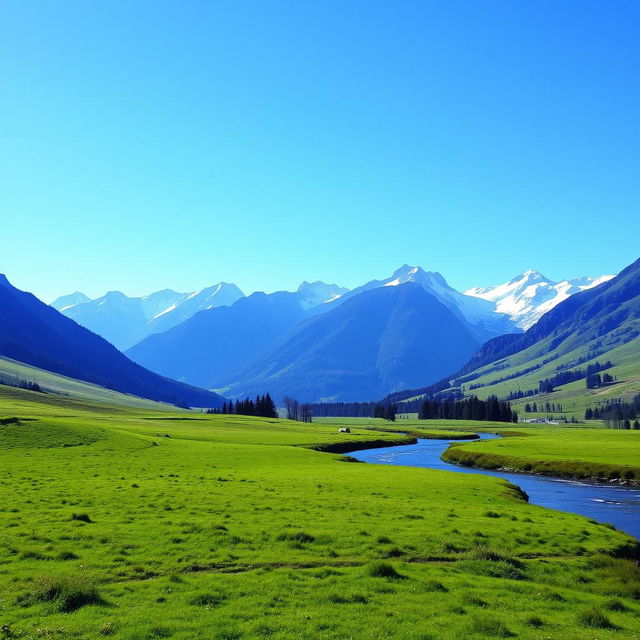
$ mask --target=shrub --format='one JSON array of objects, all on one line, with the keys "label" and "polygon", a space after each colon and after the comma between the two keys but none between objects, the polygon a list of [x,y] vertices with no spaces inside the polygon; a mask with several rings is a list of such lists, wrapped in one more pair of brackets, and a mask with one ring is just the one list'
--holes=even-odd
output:
[{"label": "shrub", "polygon": [[424,586],[426,591],[433,592],[448,592],[448,588],[445,587],[442,583],[435,580],[428,580]]},{"label": "shrub", "polygon": [[476,633],[487,636],[493,637],[508,638],[514,635],[506,626],[502,621],[497,618],[486,616],[473,616],[470,622],[470,629],[472,633]]},{"label": "shrub", "polygon": [[71,516],[71,520],[74,521],[81,521],[87,523],[92,523],[93,521],[88,514],[84,513],[73,513]]},{"label": "shrub", "polygon": [[283,541],[287,541],[296,542],[301,544],[310,543],[315,541],[315,537],[303,531],[299,531],[294,533],[283,533],[278,536],[278,540]]},{"label": "shrub", "polygon": [[595,628],[610,629],[616,628],[613,624],[602,611],[594,607],[584,610],[577,614],[576,618],[578,623],[583,626]]},{"label": "shrub", "polygon": [[621,612],[628,611],[628,607],[620,600],[616,598],[612,598],[605,603],[605,608],[610,611]]},{"label": "shrub", "polygon": [[226,600],[226,596],[222,594],[200,594],[192,598],[189,602],[191,605],[200,606],[210,607],[219,605]]},{"label": "shrub", "polygon": [[471,594],[467,593],[462,595],[462,600],[463,604],[468,605],[483,607],[487,607],[488,603],[480,598]]},{"label": "shrub", "polygon": [[528,618],[527,617],[526,623],[527,625],[535,628],[539,628],[543,626],[544,625],[544,621],[540,618],[536,616],[532,616]]},{"label": "shrub", "polygon": [[75,611],[87,605],[106,604],[99,593],[96,584],[90,579],[83,575],[63,576],[52,576],[46,575],[36,579],[32,593],[20,599],[18,603],[27,606],[39,603],[51,603],[58,611],[66,613]]},{"label": "shrub", "polygon": [[368,575],[372,577],[382,577],[395,579],[399,579],[403,577],[402,575],[398,573],[394,567],[391,564],[383,562],[374,562],[369,565],[367,571]]}]

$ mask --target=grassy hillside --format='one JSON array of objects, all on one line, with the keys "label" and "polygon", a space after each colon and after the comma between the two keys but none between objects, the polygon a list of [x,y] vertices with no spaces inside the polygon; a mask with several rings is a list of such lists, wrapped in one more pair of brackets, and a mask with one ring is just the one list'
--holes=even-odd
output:
[{"label": "grassy hillside", "polygon": [[341,456],[313,451],[313,447],[358,441],[403,440],[402,436],[352,426],[352,434],[338,434],[335,425],[298,423],[234,416],[188,415],[71,400],[3,387],[0,391],[0,620],[5,637],[238,639],[243,638],[388,638],[409,639],[479,637],[560,638],[630,638],[640,634],[640,569],[620,556],[629,553],[634,543],[628,536],[580,517],[528,505],[509,484],[496,478],[399,467],[347,463]]},{"label": "grassy hillside", "polygon": [[[475,443],[471,446],[455,445],[445,452],[444,458],[448,461],[486,468],[504,467],[518,471],[533,472],[559,476],[601,479],[618,479],[640,483],[640,431],[594,428],[589,429],[553,428],[512,429],[506,438]],[[519,435],[528,437],[512,437]]]},{"label": "grassy hillside", "polygon": [[0,357],[0,379],[14,385],[19,379],[38,383],[45,392],[68,398],[100,402],[115,405],[123,405],[132,407],[163,410],[169,408],[175,412],[177,407],[156,402],[135,396],[120,393],[97,385],[60,375],[7,358]]},{"label": "grassy hillside", "polygon": [[[478,377],[463,385],[466,395],[474,394],[483,399],[493,394],[505,399],[510,392],[537,388],[540,380],[550,377],[558,372],[558,367],[569,369],[585,369],[590,363],[611,361],[614,366],[606,371],[617,378],[617,383],[593,390],[587,390],[584,378],[558,387],[551,394],[542,394],[534,397],[513,402],[513,406],[524,416],[524,407],[527,402],[552,402],[563,406],[564,413],[568,416],[574,415],[578,419],[583,419],[585,409],[613,398],[621,398],[628,400],[640,392],[640,337],[618,346],[603,354],[599,354],[579,364],[573,364],[589,357],[593,342],[566,353],[551,349],[547,351],[545,347],[550,347],[551,337],[541,343],[498,362],[500,369],[496,371],[496,362],[475,371]],[[529,373],[503,382],[496,382],[501,378],[512,375],[532,367],[540,367]],[[471,390],[470,386],[479,384],[485,385]]]}]

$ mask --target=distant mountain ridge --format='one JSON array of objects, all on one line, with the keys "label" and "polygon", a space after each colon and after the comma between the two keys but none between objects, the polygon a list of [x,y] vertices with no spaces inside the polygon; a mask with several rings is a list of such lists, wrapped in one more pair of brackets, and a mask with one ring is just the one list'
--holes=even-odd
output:
[{"label": "distant mountain ridge", "polygon": [[143,297],[130,297],[118,291],[111,291],[99,298],[90,301],[84,294],[76,293],[56,299],[51,305],[68,317],[105,338],[120,350],[125,350],[150,335],[168,330],[186,320],[199,311],[232,304],[244,295],[236,284],[220,283],[192,293],[181,293],[168,289],[158,291]]},{"label": "distant mountain ridge", "polygon": [[547,278],[537,271],[529,270],[506,283],[490,287],[477,287],[466,290],[464,294],[495,303],[498,312],[507,314],[519,328],[526,330],[534,324],[546,313],[572,295],[599,285],[611,279],[615,275],[606,275],[598,277],[583,277],[555,282]]},{"label": "distant mountain ridge", "polygon": [[222,398],[214,393],[165,378],[134,363],[103,338],[93,333],[30,294],[13,287],[4,275],[0,275],[0,355],[59,374],[99,385],[120,392],[173,404],[213,407],[221,406]]},{"label": "distant mountain ridge", "polygon": [[[136,362],[160,374],[237,397],[250,393],[292,394],[298,388],[301,400],[336,399],[369,399],[404,387],[421,387],[437,381],[432,375],[445,375],[470,357],[482,345],[506,344],[523,334],[521,325],[542,314],[544,309],[607,278],[586,278],[554,284],[532,269],[502,286],[460,292],[451,287],[440,273],[404,264],[385,279],[372,280],[352,290],[319,281],[302,283],[294,292],[256,293],[244,298],[238,288],[231,291],[232,302],[226,304],[220,293],[235,285],[221,283],[190,295],[164,290],[143,298],[129,298],[114,291],[98,300],[65,307],[64,312],[109,338],[117,345],[130,345],[125,352]],[[361,349],[376,353],[382,349],[380,341],[400,344],[385,331],[371,332],[378,314],[387,314],[392,294],[379,293],[371,298],[383,305],[376,311],[372,302],[365,305],[372,317],[362,314],[360,304],[349,304],[372,291],[392,292],[403,287],[402,303],[394,312],[418,318],[426,306],[420,294],[407,294],[404,286],[422,291],[447,309],[463,342],[460,351],[450,345],[452,357],[441,352],[442,368],[434,367],[426,357],[421,375],[406,351],[400,359],[409,373],[405,379],[393,372],[395,367],[359,363],[347,346],[368,335],[370,343]],[[419,351],[434,354],[437,332],[425,316],[423,333],[410,326]],[[345,360],[337,345],[354,356],[353,367]],[[341,391],[335,383],[321,384],[324,376],[345,384]],[[329,354],[343,368],[341,373],[331,366]],[[331,344],[333,349],[320,357],[322,347]],[[332,323],[341,322],[344,330],[339,331]],[[344,306],[348,311],[336,313]]]},{"label": "distant mountain ridge", "polygon": [[612,279],[574,294],[551,309],[523,334],[506,335],[487,341],[463,367],[450,377],[457,384],[472,383],[468,390],[483,396],[492,393],[506,394],[538,389],[540,381],[547,378],[555,379],[558,372],[582,369],[589,364],[609,362],[607,373],[614,377],[614,382],[595,389],[587,389],[584,382],[571,384],[572,378],[554,383],[553,400],[561,399],[565,407],[572,405],[583,410],[586,403],[596,405],[621,397],[627,399],[640,392],[640,260],[636,260]]},{"label": "distant mountain ridge", "polygon": [[392,287],[381,286],[364,291],[323,313],[314,315],[298,325],[275,342],[270,348],[240,370],[233,371],[229,377],[236,381],[223,389],[226,396],[237,397],[259,393],[259,389],[268,389],[278,399],[288,394],[309,401],[348,401],[377,398],[399,388],[416,385],[424,379],[437,379],[466,360],[481,342],[472,328],[432,294],[414,282],[405,282]]}]

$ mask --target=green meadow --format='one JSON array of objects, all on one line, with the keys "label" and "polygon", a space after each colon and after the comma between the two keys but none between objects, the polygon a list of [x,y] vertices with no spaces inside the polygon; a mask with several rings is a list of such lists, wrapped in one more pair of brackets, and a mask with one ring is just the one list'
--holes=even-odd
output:
[{"label": "green meadow", "polygon": [[[540,380],[553,376],[558,372],[558,367],[565,367],[569,369],[583,369],[590,363],[597,361],[603,363],[610,360],[614,366],[606,371],[617,379],[616,383],[596,389],[587,390],[584,378],[558,387],[551,394],[542,394],[511,402],[512,406],[520,413],[520,418],[547,416],[547,412],[525,414],[524,409],[526,404],[547,402],[561,404],[563,408],[563,415],[583,421],[585,409],[603,404],[608,400],[619,398],[629,401],[640,392],[640,362],[638,358],[638,338],[596,356],[589,349],[592,343],[579,346],[565,354],[551,348],[551,337],[539,345],[535,345],[501,361],[500,366],[505,368],[494,371],[495,362],[477,370],[479,376],[463,386],[467,395],[476,395],[483,400],[494,394],[502,398],[508,397],[509,393],[521,390],[537,389]],[[496,382],[502,377],[520,372],[535,366],[540,366],[536,370],[509,380]],[[484,384],[484,386],[470,390],[470,385]],[[577,364],[581,358],[591,358],[583,363]]]},{"label": "green meadow", "polygon": [[[640,574],[637,542],[606,525],[528,504],[516,487],[496,478],[423,469],[353,463],[347,457],[320,451],[330,447],[355,448],[374,442],[402,443],[412,437],[384,431],[385,423],[338,421],[352,431],[338,434],[335,420],[306,424],[277,420],[171,411],[159,405],[134,406],[0,387],[0,638],[245,639],[438,639],[483,638],[580,639],[640,638]],[[420,424],[421,432],[442,435],[442,424]],[[533,443],[539,436],[505,438],[505,443]],[[467,436],[469,427],[453,422],[444,426]],[[582,443],[584,434],[567,429],[568,437]],[[459,448],[491,445],[495,443],[472,443]]]},{"label": "green meadow", "polygon": [[558,476],[609,480],[616,479],[640,483],[640,431],[594,428],[539,427],[526,429],[508,429],[509,437],[475,443],[473,447],[466,447],[457,443],[446,452],[444,457],[449,461],[492,469],[502,467],[524,472],[532,472]]}]

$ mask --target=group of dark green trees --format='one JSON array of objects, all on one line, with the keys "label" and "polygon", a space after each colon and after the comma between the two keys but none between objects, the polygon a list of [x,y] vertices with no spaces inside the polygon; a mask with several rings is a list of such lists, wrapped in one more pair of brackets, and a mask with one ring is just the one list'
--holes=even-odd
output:
[{"label": "group of dark green trees", "polygon": [[380,404],[376,404],[373,409],[372,417],[385,419],[389,421],[395,422],[396,418],[397,410],[397,405],[393,404],[386,405]]},{"label": "group of dark green trees", "polygon": [[605,372],[602,376],[597,373],[591,375],[586,378],[586,389],[593,389],[597,388],[611,384],[615,381],[615,377]]},{"label": "group of dark green trees", "polygon": [[211,409],[206,412],[210,414],[231,414],[257,416],[271,418],[278,418],[277,408],[268,392],[266,395],[257,396],[255,400],[247,398],[244,400],[239,400],[234,403],[233,400],[225,401],[221,409]]},{"label": "group of dark green trees", "polygon": [[532,404],[527,403],[524,408],[525,413],[533,412],[562,413],[563,411],[563,405],[554,403],[555,402],[549,403],[548,401],[543,404],[541,401],[539,405],[535,402]]},{"label": "group of dark green trees", "polygon": [[418,419],[444,419],[510,422],[518,422],[518,413],[513,410],[508,402],[502,402],[493,394],[485,400],[481,400],[474,396],[461,400],[446,400],[442,401],[432,400],[425,400],[420,407]]},{"label": "group of dark green trees", "polygon": [[640,422],[637,420],[640,415],[640,393],[629,402],[623,401],[619,398],[607,400],[603,405],[592,408],[585,409],[585,420],[602,420],[609,428],[630,429],[640,429]]}]

